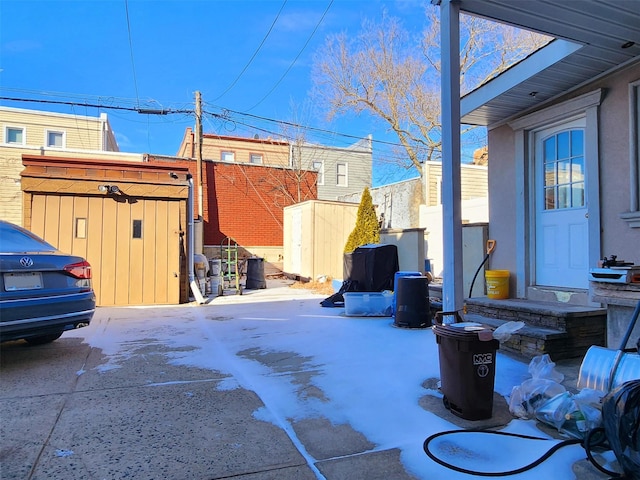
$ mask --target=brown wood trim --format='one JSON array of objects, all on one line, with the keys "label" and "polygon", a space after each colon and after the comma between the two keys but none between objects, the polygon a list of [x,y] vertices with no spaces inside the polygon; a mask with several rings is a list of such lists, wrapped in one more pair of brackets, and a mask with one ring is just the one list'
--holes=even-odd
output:
[{"label": "brown wood trim", "polygon": [[[125,200],[129,198],[156,198],[179,199],[187,199],[189,190],[187,185],[169,185],[146,182],[114,181],[105,179],[93,180],[83,178],[77,179],[69,179],[44,176],[23,175],[21,183],[24,194],[43,193],[72,194],[103,196],[110,196],[116,200],[120,199]],[[110,183],[117,184],[122,194],[108,194],[100,191],[98,187]]]},{"label": "brown wood trim", "polygon": [[167,175],[172,171],[179,175],[186,175],[189,169],[176,164],[168,165],[144,162],[120,161],[99,159],[83,158],[74,158],[28,155],[30,154],[22,154],[22,162],[25,167],[29,166],[52,167],[92,170],[140,171],[155,172]]}]

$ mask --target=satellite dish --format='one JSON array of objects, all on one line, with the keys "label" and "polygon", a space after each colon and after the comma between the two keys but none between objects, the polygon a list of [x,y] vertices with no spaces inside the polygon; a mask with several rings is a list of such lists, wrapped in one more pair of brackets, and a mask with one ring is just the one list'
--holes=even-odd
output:
[{"label": "satellite dish", "polygon": [[255,134],[254,137],[254,139],[258,140],[259,139],[259,135],[257,134]]}]

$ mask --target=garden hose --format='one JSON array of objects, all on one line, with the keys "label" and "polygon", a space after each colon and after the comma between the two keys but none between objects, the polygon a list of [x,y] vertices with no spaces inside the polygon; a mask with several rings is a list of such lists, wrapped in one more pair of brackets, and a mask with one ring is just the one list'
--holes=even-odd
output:
[{"label": "garden hose", "polygon": [[580,444],[585,450],[589,461],[600,471],[614,478],[621,478],[622,474],[607,469],[598,464],[591,452],[591,448],[597,446],[605,446],[606,440],[603,428],[596,428],[589,431],[585,436],[584,440],[574,439],[565,440],[555,444],[540,457],[532,462],[522,467],[508,471],[500,472],[488,472],[476,471],[457,466],[449,463],[439,458],[430,450],[429,446],[432,441],[439,437],[459,433],[480,433],[520,438],[531,440],[551,441],[551,439],[499,431],[477,429],[459,430],[455,430],[440,432],[430,436],[423,442],[423,448],[428,457],[437,463],[451,470],[471,475],[486,477],[498,477],[516,475],[532,469],[544,462],[560,449],[566,446]]},{"label": "garden hose", "polygon": [[[491,253],[495,250],[496,244],[496,240],[488,239],[486,246],[486,254],[483,260],[477,269],[472,280],[470,287],[468,298],[471,298],[474,285],[477,277],[481,269],[490,257]],[[463,308],[463,313],[467,314],[466,301]]]},{"label": "garden hose", "polygon": [[466,432],[491,434],[535,440],[548,441],[550,439],[506,432],[477,429],[470,429],[468,430],[456,430],[440,432],[427,438],[423,444],[423,448],[428,457],[437,463],[451,470],[471,475],[486,477],[498,477],[514,475],[527,471],[539,465],[545,461],[560,449],[568,445],[581,444],[581,440],[575,439],[566,440],[558,443],[553,446],[539,458],[525,466],[513,470],[502,472],[487,472],[475,471],[454,465],[450,464],[439,458],[429,449],[429,444],[435,439],[442,436]]}]

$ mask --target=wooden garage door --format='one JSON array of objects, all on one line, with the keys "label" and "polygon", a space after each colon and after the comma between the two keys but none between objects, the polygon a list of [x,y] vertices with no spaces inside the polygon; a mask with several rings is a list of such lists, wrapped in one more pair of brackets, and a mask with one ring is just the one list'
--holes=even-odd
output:
[{"label": "wooden garage door", "polygon": [[98,304],[102,306],[167,304],[178,304],[180,291],[180,238],[179,201],[137,199],[134,204],[108,197],[87,197],[48,195],[33,195],[32,214],[32,231],[63,251],[85,257],[92,266],[93,282]]}]

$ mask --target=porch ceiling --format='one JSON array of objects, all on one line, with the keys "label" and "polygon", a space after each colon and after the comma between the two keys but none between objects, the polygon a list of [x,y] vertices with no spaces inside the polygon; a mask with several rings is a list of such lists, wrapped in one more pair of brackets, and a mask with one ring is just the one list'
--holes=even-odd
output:
[{"label": "porch ceiling", "polygon": [[640,58],[640,2],[636,0],[587,0],[559,2],[555,0],[458,0],[459,11],[546,34],[557,39],[535,54],[528,57],[495,79],[464,96],[461,101],[461,121],[466,124],[487,125],[499,124],[522,112],[534,109],[547,101],[607,72]]}]

